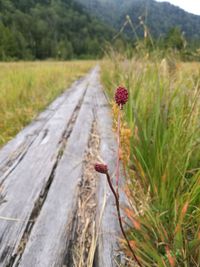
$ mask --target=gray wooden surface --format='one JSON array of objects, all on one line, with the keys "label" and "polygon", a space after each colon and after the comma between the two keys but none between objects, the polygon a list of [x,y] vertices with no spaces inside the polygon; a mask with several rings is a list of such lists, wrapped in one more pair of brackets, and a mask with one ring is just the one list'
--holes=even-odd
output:
[{"label": "gray wooden surface", "polygon": [[[76,213],[79,186],[82,178],[83,158],[88,146],[92,124],[97,119],[101,141],[101,152],[112,173],[114,169],[115,155],[115,140],[112,130],[112,121],[110,111],[99,81],[99,70],[97,66],[85,78],[73,84],[71,88],[53,102],[43,113],[21,132],[0,151],[0,177],[1,195],[4,201],[0,206],[0,266],[5,267],[17,266],[24,267],[63,267],[70,241],[73,224]],[[113,198],[107,187],[105,176],[99,181],[98,194],[97,222],[98,221],[104,195],[107,194],[107,200],[99,231],[98,247],[94,267],[103,266],[107,267],[116,266],[115,262],[117,245],[118,225],[115,215]]]}]

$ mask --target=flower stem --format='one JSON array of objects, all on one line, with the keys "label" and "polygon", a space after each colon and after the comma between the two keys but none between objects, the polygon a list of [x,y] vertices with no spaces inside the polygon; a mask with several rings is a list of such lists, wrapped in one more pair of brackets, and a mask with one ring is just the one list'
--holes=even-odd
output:
[{"label": "flower stem", "polygon": [[120,173],[119,169],[120,155],[120,130],[121,114],[121,105],[120,108],[118,112],[118,119],[117,134],[117,155],[116,170],[116,192],[119,197],[118,189],[119,185],[119,177]]},{"label": "flower stem", "polygon": [[120,209],[119,198],[118,191],[116,192],[112,184],[109,173],[107,172],[106,174],[108,183],[111,190],[115,198],[115,200],[117,211],[118,218],[121,231],[125,239],[130,250],[132,254],[134,259],[140,267],[142,267],[142,266],[135,253],[131,246],[124,229],[123,227],[121,215]]}]

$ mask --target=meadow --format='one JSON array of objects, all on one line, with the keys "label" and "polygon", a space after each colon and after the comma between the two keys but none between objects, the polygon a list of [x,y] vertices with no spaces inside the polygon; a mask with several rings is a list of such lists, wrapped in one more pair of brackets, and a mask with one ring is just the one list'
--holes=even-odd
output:
[{"label": "meadow", "polygon": [[45,61],[43,62],[32,62],[0,63],[0,146],[1,146],[12,138],[27,124],[37,116],[38,112],[42,111],[48,104],[60,94],[75,80],[82,76],[89,71],[95,63],[95,61],[80,61],[58,62]]},{"label": "meadow", "polygon": [[[128,59],[124,56],[113,52],[101,62],[101,79],[111,104],[114,118],[113,123],[114,131],[117,127],[118,108],[112,100],[116,89],[119,85],[127,87],[129,94],[129,102],[124,106],[121,127],[121,147],[120,156],[126,181],[124,189],[129,203],[129,207],[124,208],[124,213],[127,218],[127,233],[132,247],[141,263],[145,267],[155,266],[164,267],[171,267],[176,266],[181,267],[200,266],[200,150],[200,63],[183,63],[172,58],[163,60],[153,59],[155,60],[136,58]],[[95,65],[96,61],[85,61],[55,62],[48,61],[44,62],[30,62],[0,63],[0,147],[12,138],[42,110],[54,99],[66,89],[72,82],[85,74],[89,69]],[[122,246],[130,262],[130,266],[135,266],[131,261],[131,254],[125,242],[122,242]]]},{"label": "meadow", "polygon": [[[102,64],[102,81],[110,98],[114,116],[114,127],[116,131],[118,110],[113,100],[115,89],[119,86],[125,86],[129,92],[129,99],[123,110],[121,133],[121,150],[120,155],[123,165],[126,178],[125,192],[130,206],[123,209],[127,220],[127,232],[132,248],[135,252],[142,266],[151,267],[149,266],[170,267],[176,266],[183,267],[200,266],[200,145],[200,126],[199,122],[200,112],[200,64],[176,62],[173,58],[164,60],[130,59],[118,54],[112,53]],[[132,255],[124,242],[123,244],[127,257]],[[130,266],[134,266],[130,261]]]}]

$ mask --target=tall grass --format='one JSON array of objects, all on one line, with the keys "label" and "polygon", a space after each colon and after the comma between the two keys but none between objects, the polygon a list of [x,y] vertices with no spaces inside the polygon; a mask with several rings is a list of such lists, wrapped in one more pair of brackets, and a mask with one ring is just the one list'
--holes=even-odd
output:
[{"label": "tall grass", "polygon": [[10,139],[37,115],[37,113],[46,107],[52,100],[66,89],[73,81],[87,72],[95,63],[94,61],[72,61],[70,62],[26,62],[12,63],[0,63],[0,146]]},{"label": "tall grass", "polygon": [[176,63],[172,66],[166,62],[138,60],[129,60],[117,55],[113,55],[102,64],[102,79],[108,94],[112,97],[116,86],[125,85],[129,90],[129,101],[125,108],[125,119],[132,132],[130,151],[131,155],[129,162],[126,167],[128,175],[126,191],[130,206],[124,210],[129,219],[128,232],[132,245],[143,266],[175,266],[182,267],[200,266],[200,136],[200,65],[194,63],[190,64]]}]

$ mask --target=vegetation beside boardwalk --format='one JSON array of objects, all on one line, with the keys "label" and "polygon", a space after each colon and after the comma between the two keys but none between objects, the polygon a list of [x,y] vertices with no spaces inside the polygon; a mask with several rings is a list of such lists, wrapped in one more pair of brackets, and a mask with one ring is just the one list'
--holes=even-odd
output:
[{"label": "vegetation beside boardwalk", "polygon": [[[131,245],[143,266],[154,266],[165,267],[176,266],[180,267],[199,266],[200,258],[200,155],[200,144],[199,140],[200,132],[199,122],[200,108],[200,65],[196,63],[185,63],[177,62],[173,59],[160,61],[156,60],[133,59],[129,60],[122,56],[114,53],[102,64],[102,80],[109,96],[112,100],[116,88],[120,85],[127,87],[129,91],[129,100],[124,109],[123,124],[121,130],[122,150],[120,154],[126,172],[127,180],[125,190],[131,207],[125,209],[125,213],[129,221],[127,229]],[[116,122],[117,116],[116,107],[113,103],[114,118]],[[123,140],[126,140],[126,144],[130,144],[130,148],[127,152],[127,146],[123,146]],[[127,257],[132,255],[126,246]]]},{"label": "vegetation beside boardwalk", "polygon": [[0,146],[2,145],[12,138],[42,110],[55,98],[59,95],[75,80],[87,73],[90,68],[97,63],[94,61],[72,61],[70,62],[34,62],[4,63],[0,63]]}]

